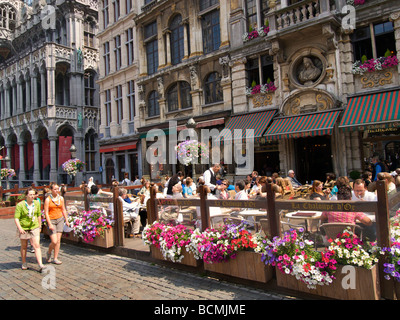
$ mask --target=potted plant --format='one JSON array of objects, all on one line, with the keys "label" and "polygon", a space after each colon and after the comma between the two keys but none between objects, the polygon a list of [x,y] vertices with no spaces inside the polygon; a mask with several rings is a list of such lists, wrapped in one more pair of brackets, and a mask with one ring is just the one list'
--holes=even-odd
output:
[{"label": "potted plant", "polygon": [[265,263],[274,265],[277,269],[277,282],[279,286],[325,297],[347,300],[358,299],[380,299],[378,275],[376,264],[378,260],[379,249],[372,244],[363,243],[356,235],[346,230],[337,236],[335,240],[329,239],[331,245],[322,252],[315,250],[312,241],[304,240],[303,231],[291,230],[281,238],[275,237],[264,258]]},{"label": "potted plant", "polygon": [[383,248],[382,250],[385,256],[386,263],[384,263],[384,267],[383,271],[386,275],[385,274],[385,279],[394,281],[394,285],[396,294],[398,301],[400,298],[400,210],[398,210],[395,216],[390,219],[391,247]]},{"label": "potted plant", "polygon": [[177,155],[178,159],[183,165],[188,166],[194,163],[197,163],[199,158],[204,161],[209,158],[209,151],[207,146],[205,143],[199,142],[196,140],[186,140],[186,141],[179,143],[176,148],[177,150]]},{"label": "potted plant", "polygon": [[259,248],[260,239],[258,234],[252,235],[247,229],[247,225],[243,222],[238,225],[234,224],[228,224],[221,227],[221,229],[213,229],[209,228],[202,232],[197,229],[193,232],[189,250],[194,253],[195,258],[204,260],[204,268],[209,271],[250,280],[266,283],[272,278],[272,270],[266,267],[261,261],[261,253],[255,251]]},{"label": "potted plant", "polygon": [[114,223],[114,221],[108,218],[106,214],[104,214],[102,210],[97,209],[95,210],[83,211],[80,213],[73,214],[69,216],[69,220],[70,228],[72,228],[75,236],[82,239],[83,242],[106,248],[114,246],[113,231],[112,227]]}]

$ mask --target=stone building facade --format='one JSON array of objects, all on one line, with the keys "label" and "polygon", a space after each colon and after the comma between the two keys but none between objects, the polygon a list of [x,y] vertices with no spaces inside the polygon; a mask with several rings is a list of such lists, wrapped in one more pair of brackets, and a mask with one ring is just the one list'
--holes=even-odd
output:
[{"label": "stone building facade", "polygon": [[[153,142],[147,133],[154,128],[163,129],[167,144],[175,141],[175,136],[184,130],[188,121],[194,119],[197,133],[202,129],[255,129],[253,168],[265,176],[279,170],[284,174],[293,168],[302,182],[325,178],[325,172],[334,172],[338,175],[349,175],[353,171],[360,172],[368,168],[369,158],[376,154],[384,158],[392,168],[398,166],[400,140],[399,119],[399,67],[397,62],[400,57],[400,3],[392,0],[366,0],[356,4],[342,0],[245,0],[155,1],[131,1],[132,9],[127,17],[109,25],[99,35],[103,55],[103,63],[110,59],[111,72],[101,77],[102,138],[99,144],[114,140],[101,159],[111,158],[121,180],[116,156],[119,151],[126,160],[126,146],[116,144],[125,141],[137,151],[138,174],[157,179],[162,175],[184,169],[178,164],[149,164],[145,158]],[[132,72],[113,71],[117,49],[102,46],[108,40],[124,32],[126,22],[135,30],[135,54]],[[107,122],[107,106],[112,119],[116,119],[118,103],[116,85],[126,83],[134,80],[135,104],[134,128],[129,128],[125,110],[119,120]],[[101,1],[103,18],[107,7],[109,16],[114,16],[113,10],[126,1]],[[227,166],[229,178],[243,174],[235,165]],[[199,165],[194,168],[197,174],[205,169]],[[126,58],[122,47],[122,62]],[[128,97],[123,93],[122,100]]]},{"label": "stone building facade", "polygon": [[[54,181],[61,183],[69,183],[72,179],[62,170],[62,164],[71,158],[70,148],[73,143],[77,150],[76,157],[86,163],[85,172],[77,174],[76,181],[87,179],[86,174],[99,179],[98,131],[100,117],[97,79],[98,75],[98,53],[96,35],[98,26],[98,1],[90,0],[69,1],[65,0],[50,1],[38,0],[27,1],[11,0],[1,0],[0,5],[0,108],[0,145],[6,147],[1,150],[3,158],[7,153],[11,160],[11,168],[15,169],[17,175],[10,181],[11,185],[27,186],[31,184],[42,185]],[[5,167],[4,160],[1,166]]]}]

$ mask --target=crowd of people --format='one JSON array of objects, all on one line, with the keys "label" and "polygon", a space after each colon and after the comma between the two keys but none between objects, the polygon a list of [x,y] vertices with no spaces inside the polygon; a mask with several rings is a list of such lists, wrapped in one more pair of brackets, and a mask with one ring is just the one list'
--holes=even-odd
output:
[{"label": "crowd of people", "polygon": [[[389,173],[378,159],[374,158],[372,171],[368,170],[362,173],[360,178],[350,182],[349,178],[345,176],[336,177],[335,173],[327,172],[325,181],[315,180],[309,185],[304,185],[298,181],[293,170],[289,170],[286,177],[282,177],[278,173],[274,173],[270,176],[259,176],[257,170],[243,179],[238,180],[233,183],[224,177],[220,164],[215,164],[205,171],[196,181],[191,177],[186,177],[180,171],[171,176],[164,176],[156,194],[156,198],[170,198],[174,199],[195,197],[199,195],[198,188],[204,185],[208,199],[233,199],[238,200],[261,199],[267,197],[267,184],[271,184],[277,198],[292,199],[300,196],[304,198],[317,201],[322,200],[338,200],[377,201],[376,182],[380,180],[386,180],[388,194],[396,193],[400,185],[400,168]],[[89,179],[88,184],[82,183],[80,188],[87,188],[88,193],[94,197],[99,195],[112,196],[114,187],[119,186],[119,197],[123,205],[124,216],[133,222],[130,237],[141,237],[141,231],[146,224],[147,216],[146,204],[149,198],[152,185],[151,181],[136,176],[132,182],[127,174],[121,182],[114,181],[110,191],[104,191],[93,182],[93,178]],[[42,255],[40,248],[39,237],[41,226],[41,205],[37,190],[29,187],[26,191],[26,199],[17,204],[14,217],[21,243],[21,249],[22,269],[27,269],[26,256],[29,240],[35,254],[39,266],[39,270],[43,270]],[[45,191],[44,212],[51,243],[45,255],[46,263],[62,264],[58,257],[64,224],[68,225],[68,216],[63,198],[60,194],[61,187],[53,181]],[[363,213],[351,212],[324,212],[321,218],[323,222],[339,222],[354,223],[359,222],[367,226],[372,224],[371,220]],[[178,221],[182,219],[178,206],[169,206],[160,210],[158,218],[173,221]],[[210,214],[219,213],[219,208],[211,208]],[[136,188],[128,188],[124,186],[139,186]]]}]

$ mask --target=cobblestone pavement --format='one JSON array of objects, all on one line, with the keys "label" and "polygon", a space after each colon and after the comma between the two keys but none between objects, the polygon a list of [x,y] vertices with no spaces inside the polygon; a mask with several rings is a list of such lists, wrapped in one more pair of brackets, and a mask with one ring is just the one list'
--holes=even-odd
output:
[{"label": "cobblestone pavement", "polygon": [[[0,225],[0,300],[29,300],[33,299],[56,300],[79,300],[83,299],[96,300],[118,300],[122,299],[161,300],[281,300],[286,297],[257,289],[230,283],[151,263],[110,254],[71,244],[62,243],[59,258],[63,261],[62,265],[49,264],[49,270],[39,274],[34,253],[27,253],[28,270],[21,270],[20,253],[20,242],[16,234],[16,229],[13,219],[2,219]],[[42,253],[47,250],[49,241],[41,237]],[[50,276],[55,274],[55,289],[51,289],[52,282]]]}]

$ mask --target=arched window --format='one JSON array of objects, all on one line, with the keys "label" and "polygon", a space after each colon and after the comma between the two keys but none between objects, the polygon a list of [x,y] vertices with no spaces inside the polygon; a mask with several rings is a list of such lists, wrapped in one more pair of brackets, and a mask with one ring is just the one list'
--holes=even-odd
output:
[{"label": "arched window", "polygon": [[190,92],[190,84],[184,81],[180,81],[170,87],[167,93],[167,97],[168,109],[169,112],[175,111],[180,109],[184,109],[191,108],[192,104]]},{"label": "arched window", "polygon": [[172,21],[170,25],[171,37],[170,36],[171,52],[171,62],[174,66],[175,65],[181,62],[184,56],[184,27],[182,23],[182,19],[181,15],[177,15]]},{"label": "arched window", "polygon": [[155,91],[150,92],[148,99],[148,115],[149,117],[158,116],[160,113],[158,98],[158,92],[154,90]]},{"label": "arched window", "polygon": [[85,155],[86,171],[95,171],[96,169],[96,163],[95,159],[96,153],[96,134],[94,130],[90,130],[85,136]]},{"label": "arched window", "polygon": [[1,3],[3,4],[0,4],[0,27],[3,28],[11,30],[11,31],[15,29],[17,16],[15,8],[9,4],[5,3]]},{"label": "arched window", "polygon": [[217,72],[212,72],[214,73],[209,74],[205,80],[204,88],[205,96],[205,103],[208,104],[218,102],[223,100],[223,97],[221,85],[221,78]]}]

